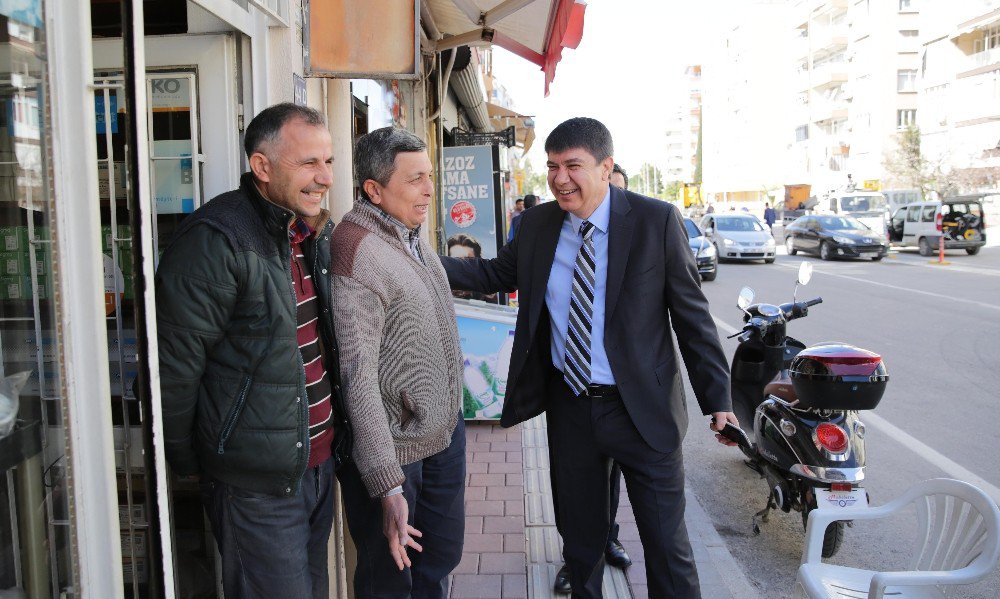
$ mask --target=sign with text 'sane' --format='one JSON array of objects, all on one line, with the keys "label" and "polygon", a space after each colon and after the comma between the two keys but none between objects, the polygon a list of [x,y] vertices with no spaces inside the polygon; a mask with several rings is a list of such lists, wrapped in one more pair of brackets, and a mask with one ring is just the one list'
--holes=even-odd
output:
[{"label": "sign with text 'sane'", "polygon": [[490,259],[497,256],[496,190],[494,184],[494,169],[491,146],[444,147],[441,190],[445,213],[445,234],[448,239],[449,255],[461,255],[462,247],[472,248],[473,256]]}]

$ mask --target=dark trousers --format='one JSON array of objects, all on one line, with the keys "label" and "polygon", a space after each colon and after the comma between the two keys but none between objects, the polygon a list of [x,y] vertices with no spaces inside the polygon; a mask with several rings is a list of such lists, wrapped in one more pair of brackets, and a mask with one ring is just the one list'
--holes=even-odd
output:
[{"label": "dark trousers", "polygon": [[[609,520],[610,524],[607,541],[608,546],[617,541],[620,528],[617,522],[617,515],[620,499],[620,486],[622,475],[621,469],[617,462],[612,461],[611,469],[609,479]],[[556,496],[557,492],[555,482],[555,469],[550,467],[549,471],[552,490],[553,505],[557,501]],[[562,524],[559,518],[558,510],[555,510],[556,529],[562,536]]]},{"label": "dark trousers", "polygon": [[304,473],[298,493],[288,497],[280,497],[247,491],[211,478],[201,480],[201,495],[222,559],[222,579],[226,599],[289,597],[323,599],[329,596],[327,548],[333,519],[333,460],[329,461]]},{"label": "dark trousers", "polygon": [[601,598],[605,551],[610,525],[609,477],[612,459],[621,467],[645,554],[646,572],[650,597],[691,599],[700,597],[698,577],[684,521],[684,475],[681,448],[669,453],[657,452],[641,438],[620,398],[601,398],[575,397],[560,378],[551,383],[547,415],[550,449],[550,465],[554,473],[554,494],[559,521],[572,524],[563,527],[564,557],[569,568],[574,597]]},{"label": "dark trousers", "polygon": [[354,464],[345,465],[338,473],[343,495],[347,522],[358,553],[354,582],[355,598],[385,598],[444,599],[447,595],[448,576],[461,560],[464,538],[465,434],[464,420],[460,414],[449,448],[427,458],[402,467],[405,477],[403,489],[409,509],[409,523],[424,535],[416,541],[423,546],[423,552],[407,549],[413,567],[400,571],[391,557],[387,540],[383,533],[383,517],[381,499],[370,497]]},{"label": "dark trousers", "polygon": [[609,513],[610,526],[608,538],[608,545],[618,541],[619,527],[617,520],[617,514],[620,498],[620,484],[622,476],[622,472],[620,467],[617,462],[612,462],[609,484],[609,500],[610,504]]}]

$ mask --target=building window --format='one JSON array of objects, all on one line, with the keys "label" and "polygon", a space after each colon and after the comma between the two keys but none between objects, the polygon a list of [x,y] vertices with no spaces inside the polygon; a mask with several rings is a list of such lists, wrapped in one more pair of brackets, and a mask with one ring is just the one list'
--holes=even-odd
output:
[{"label": "building window", "polygon": [[917,70],[913,69],[901,69],[897,71],[897,92],[916,92],[916,86]]},{"label": "building window", "polygon": [[903,38],[916,38],[919,34],[919,30],[900,30],[899,33]]},{"label": "building window", "polygon": [[900,12],[906,11],[910,11],[914,9],[913,4],[914,4],[913,0],[899,0],[899,4],[898,4]]},{"label": "building window", "polygon": [[902,109],[897,111],[897,129],[904,129],[916,125],[916,109]]},{"label": "building window", "polygon": [[806,141],[809,137],[808,130],[808,125],[803,125],[796,128],[795,132],[795,136],[796,142]]},{"label": "building window", "polygon": [[975,53],[991,50],[996,48],[1000,48],[1000,25],[996,25],[983,30],[983,34],[981,38],[974,40],[973,44],[973,49]]}]

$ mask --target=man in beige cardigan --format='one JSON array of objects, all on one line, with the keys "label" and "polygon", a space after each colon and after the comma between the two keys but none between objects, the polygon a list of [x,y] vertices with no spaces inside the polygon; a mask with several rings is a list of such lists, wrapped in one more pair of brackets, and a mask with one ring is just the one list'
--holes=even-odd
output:
[{"label": "man in beige cardigan", "polygon": [[405,130],[386,127],[359,138],[355,152],[355,169],[362,196],[333,233],[333,311],[340,348],[340,361],[345,401],[354,432],[353,461],[339,471],[349,529],[359,551],[354,583],[356,597],[446,597],[448,576],[461,560],[464,532],[465,433],[461,411],[462,391],[461,353],[451,292],[439,258],[418,233],[426,218],[433,191],[432,168],[424,142]]}]

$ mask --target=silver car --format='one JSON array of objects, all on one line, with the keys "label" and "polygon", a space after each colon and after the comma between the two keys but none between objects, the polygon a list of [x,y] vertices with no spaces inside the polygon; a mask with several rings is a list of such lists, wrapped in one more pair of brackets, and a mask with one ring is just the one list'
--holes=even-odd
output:
[{"label": "silver car", "polygon": [[773,263],[775,259],[775,242],[770,229],[751,214],[729,213],[705,215],[701,222],[701,228],[716,247],[719,260],[762,260],[766,263]]}]

